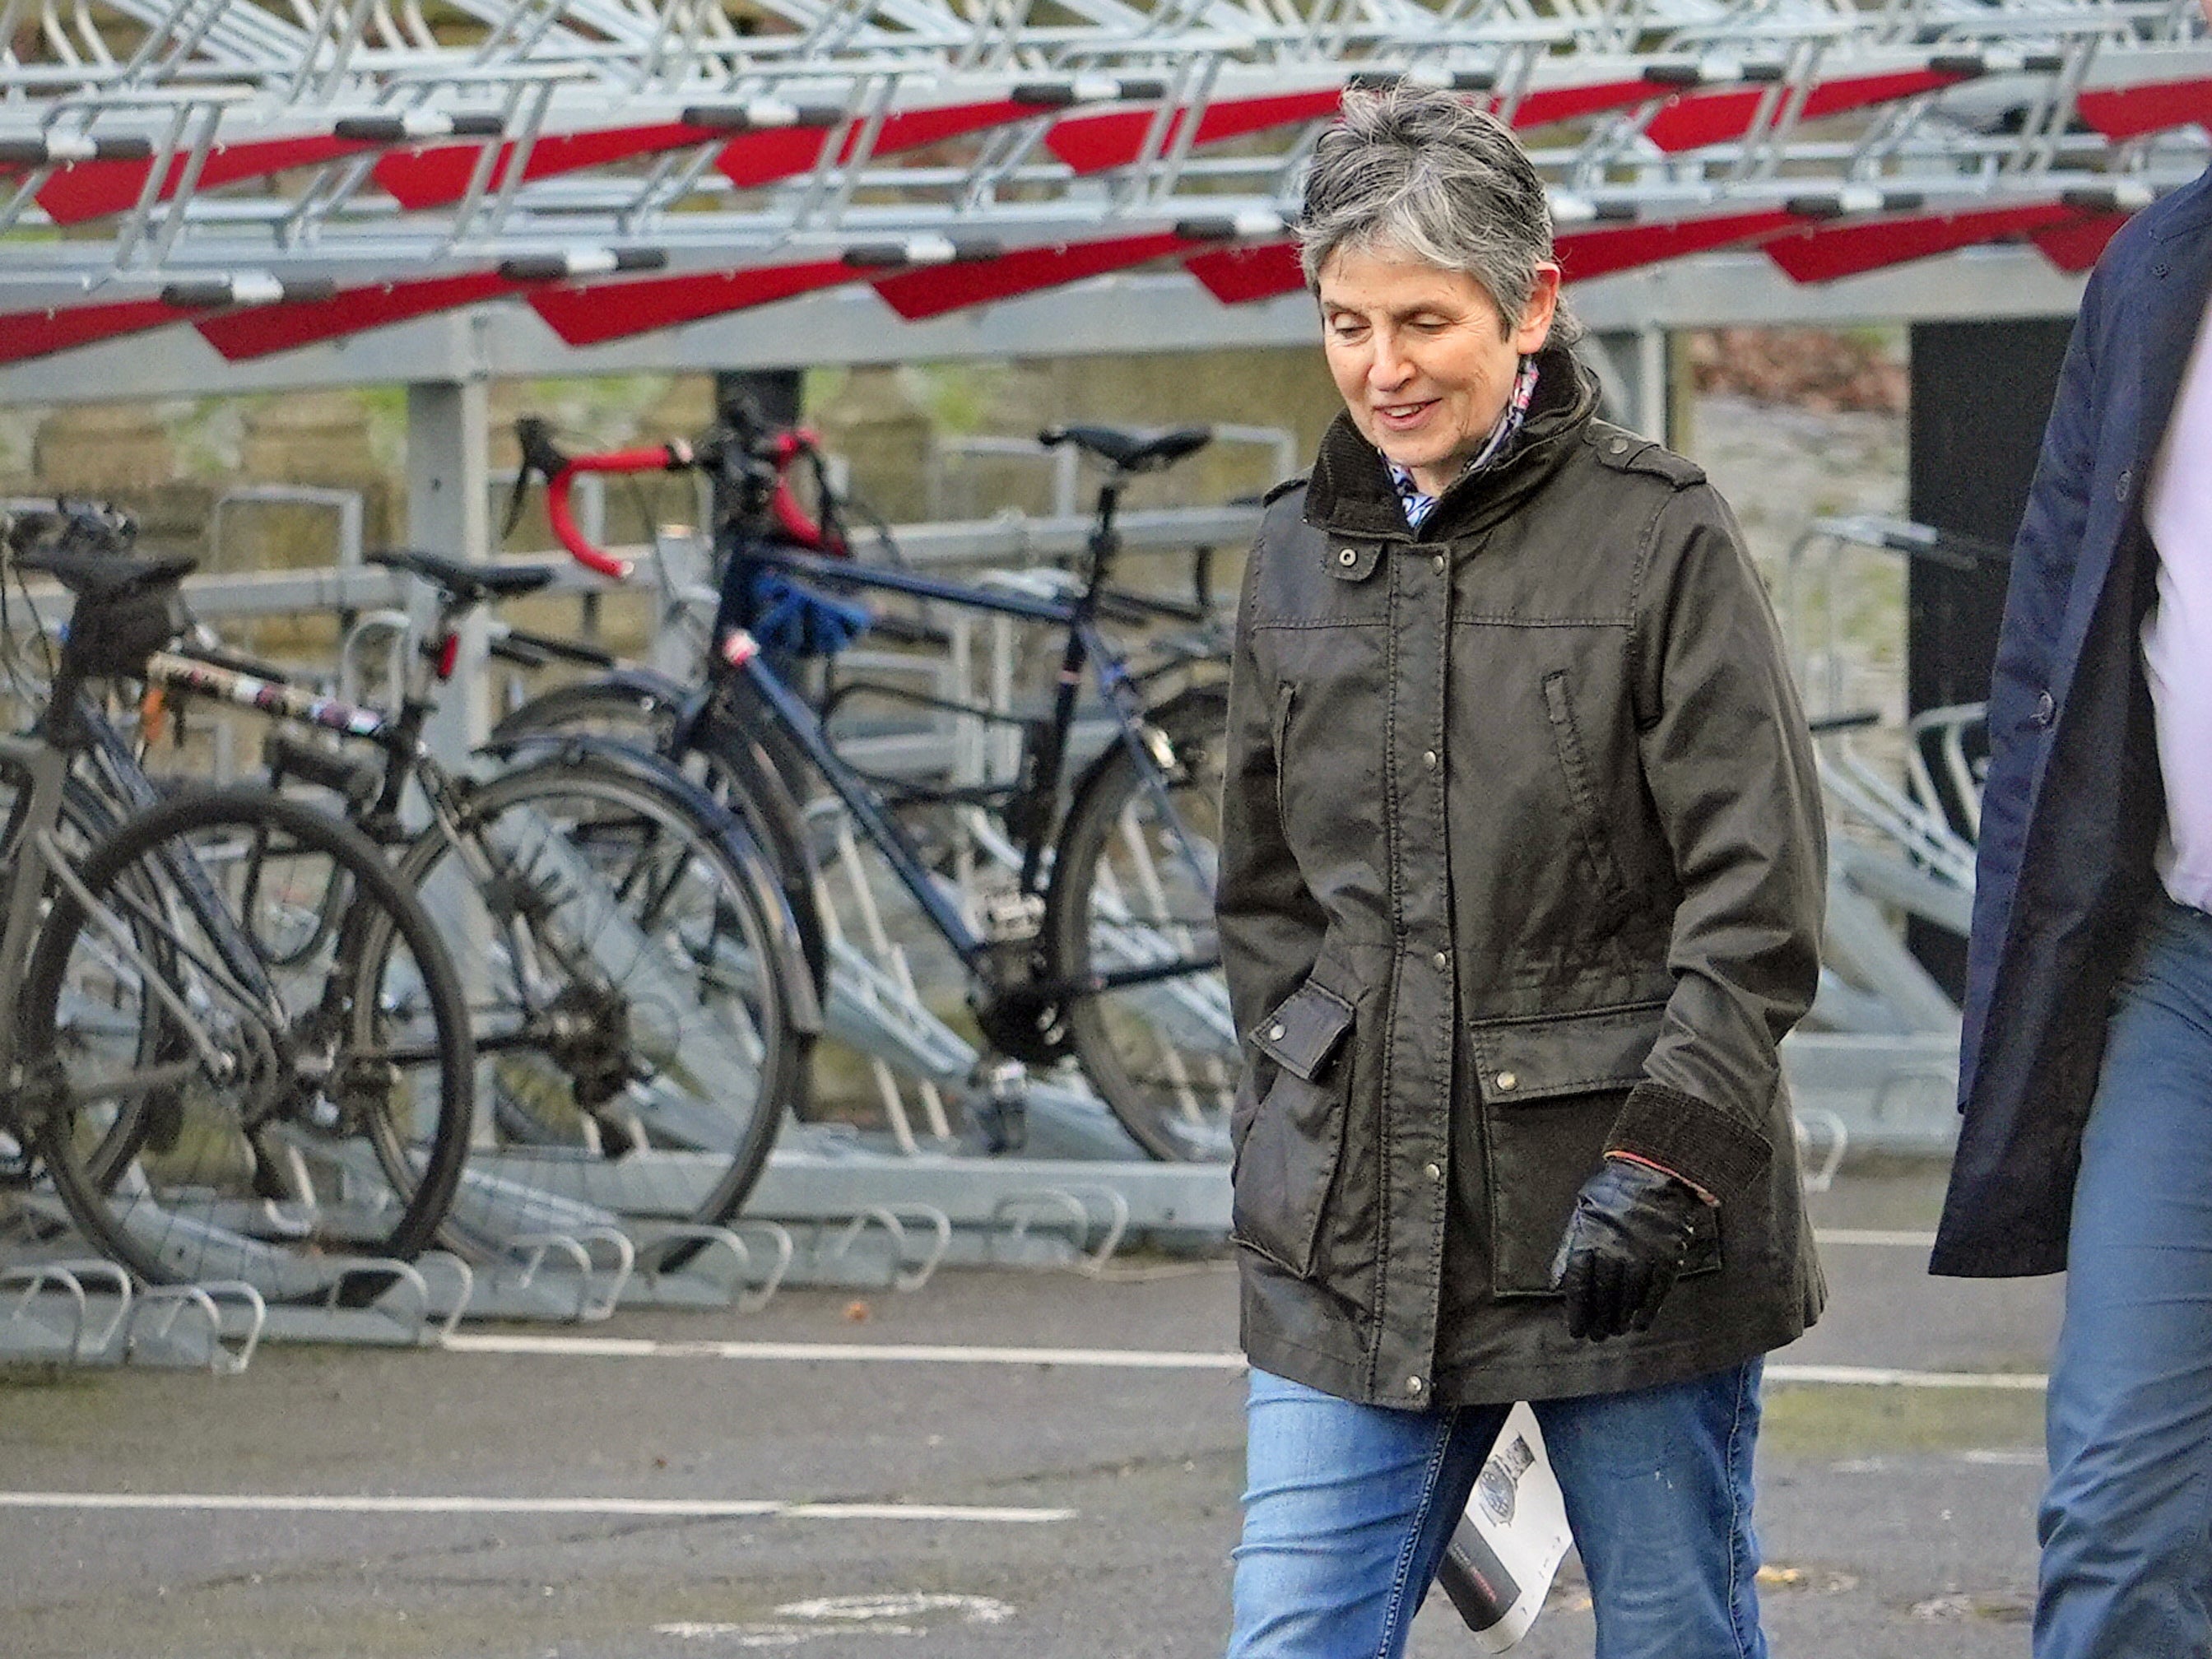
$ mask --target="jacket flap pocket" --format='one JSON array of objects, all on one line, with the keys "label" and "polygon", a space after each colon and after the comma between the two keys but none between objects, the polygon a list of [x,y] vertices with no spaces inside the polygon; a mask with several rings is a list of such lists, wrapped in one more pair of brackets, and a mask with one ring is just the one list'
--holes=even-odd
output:
[{"label": "jacket flap pocket", "polygon": [[1252,1034],[1256,1047],[1280,1066],[1309,1082],[1316,1079],[1353,1020],[1353,1006],[1340,995],[1310,980],[1284,1001]]},{"label": "jacket flap pocket", "polygon": [[1328,555],[1328,568],[1332,574],[1345,581],[1364,581],[1375,572],[1382,554],[1381,544],[1344,543],[1332,547]]},{"label": "jacket flap pocket", "polygon": [[1471,1029],[1472,1043],[1481,1061],[1483,1096],[1500,1104],[1577,1094],[1631,1089],[1642,1079],[1643,1067],[1660,1035],[1667,1003],[1657,1001],[1559,1016],[1477,1024]]}]

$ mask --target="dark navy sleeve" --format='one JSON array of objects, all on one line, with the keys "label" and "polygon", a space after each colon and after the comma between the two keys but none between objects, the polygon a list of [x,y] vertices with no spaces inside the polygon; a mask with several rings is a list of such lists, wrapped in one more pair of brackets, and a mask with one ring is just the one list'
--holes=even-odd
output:
[{"label": "dark navy sleeve", "polygon": [[2093,275],[2064,357],[2057,392],[2013,556],[2002,622],[1996,647],[1987,720],[1991,752],[1983,795],[1963,1029],[1960,1091],[1961,1106],[1972,1094],[1976,1059],[1989,1012],[1989,992],[2004,940],[2022,854],[2033,780],[2053,714],[2048,695],[2055,656],[2084,538],[2100,434],[2099,357],[2114,279],[2109,259]]}]

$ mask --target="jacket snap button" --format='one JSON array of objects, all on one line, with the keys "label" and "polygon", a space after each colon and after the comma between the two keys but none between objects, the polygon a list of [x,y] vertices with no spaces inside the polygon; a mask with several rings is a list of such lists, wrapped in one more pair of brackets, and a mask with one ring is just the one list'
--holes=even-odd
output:
[{"label": "jacket snap button", "polygon": [[1407,1377],[1405,1386],[1407,1393],[1410,1395],[1418,1396],[1423,1393],[1425,1385],[1422,1378],[1417,1376]]},{"label": "jacket snap button", "polygon": [[2050,693],[2046,690],[2039,694],[2032,719],[2034,725],[2040,726],[2048,726],[2055,717],[2055,702]]},{"label": "jacket snap button", "polygon": [[1340,564],[1347,567],[1354,565],[1358,562],[1358,556],[1356,550],[1347,547],[1340,550],[1338,556]]},{"label": "jacket snap button", "polygon": [[1439,764],[1439,757],[1437,751],[1431,750],[1424,751],[1423,761],[1425,767],[1433,769]]},{"label": "jacket snap button", "polygon": [[1444,555],[1439,554],[1433,556],[1433,567],[1437,573],[1442,574],[1445,571],[1447,565],[1447,560]]},{"label": "jacket snap button", "polygon": [[1438,951],[1432,956],[1432,965],[1439,970],[1444,970],[1449,965],[1449,957],[1445,952]]},{"label": "jacket snap button", "polygon": [[1433,1182],[1440,1182],[1443,1178],[1443,1170],[1440,1165],[1433,1161],[1425,1165],[1425,1174]]},{"label": "jacket snap button", "polygon": [[1498,1073],[1495,1079],[1496,1086],[1501,1091],[1510,1091],[1517,1087],[1517,1074],[1510,1071]]},{"label": "jacket snap button", "polygon": [[1286,1035],[1286,1028],[1283,1024],[1276,1023],[1268,1027],[1267,1036],[1270,1041],[1281,1041]]}]

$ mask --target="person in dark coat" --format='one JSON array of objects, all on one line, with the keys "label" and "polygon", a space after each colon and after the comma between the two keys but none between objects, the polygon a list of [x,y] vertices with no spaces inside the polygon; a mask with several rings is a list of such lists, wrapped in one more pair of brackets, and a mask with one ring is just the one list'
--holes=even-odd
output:
[{"label": "person in dark coat", "polygon": [[1818,780],[1772,614],[1728,508],[1694,465],[1595,416],[1595,382],[1572,356],[1543,185],[1504,125],[1446,94],[1355,93],[1316,149],[1299,229],[1331,370],[1346,403],[1310,474],[1272,495],[1244,578],[1232,671],[1218,903],[1224,968],[1249,1063],[1231,1123],[1243,1346],[1252,1363],[1246,1513],[1232,1587],[1234,1659],[1389,1659],[1398,1654],[1503,1419],[1515,1400],[1533,1401],[1587,1571],[1607,1659],[1745,1659],[1761,1654],[1751,1508],[1762,1358],[1815,1318],[1825,1293],[1800,1200],[1791,1116],[1776,1047],[1814,994],[1826,859]]},{"label": "person in dark coat", "polygon": [[2050,1477],[2038,1525],[2043,1550],[2033,1641],[2038,1659],[2096,1659],[2212,1653],[2212,171],[2136,216],[2115,238],[2091,277],[2066,356],[2014,556],[1987,715],[1991,753],[1984,788],[1963,1028],[1960,1138],[1931,1269],[1940,1274],[1997,1277],[2069,1272],[2046,1410]]}]

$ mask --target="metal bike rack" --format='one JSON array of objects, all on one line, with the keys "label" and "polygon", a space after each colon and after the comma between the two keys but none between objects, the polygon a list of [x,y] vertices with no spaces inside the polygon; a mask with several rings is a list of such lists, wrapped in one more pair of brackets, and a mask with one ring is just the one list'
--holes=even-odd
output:
[{"label": "metal bike rack", "polygon": [[101,1259],[66,1259],[0,1267],[0,1304],[5,1304],[5,1317],[0,1319],[0,1356],[14,1361],[42,1361],[74,1366],[94,1363],[119,1349],[118,1340],[131,1316],[133,1287],[129,1275],[117,1265]]},{"label": "metal bike rack", "polygon": [[[914,1288],[942,1265],[1096,1270],[1128,1238],[1189,1249],[1218,1243],[1229,1227],[1225,1170],[1145,1161],[1098,1102],[1053,1075],[1010,1079],[1026,1101],[1030,1144],[1024,1155],[992,1158],[961,1152],[943,1116],[926,1132],[865,1133],[827,1125],[787,1125],[741,1220],[731,1228],[702,1230],[685,1222],[724,1165],[714,1154],[640,1152],[596,1165],[588,1200],[534,1185],[532,1154],[478,1151],[465,1164],[453,1224],[471,1243],[467,1260],[436,1253],[415,1266],[365,1261],[303,1266],[271,1253],[256,1337],[429,1346],[462,1317],[588,1322],[625,1304],[755,1310],[789,1282]],[[1815,1182],[1849,1150],[1942,1151],[1948,1144],[1956,1038],[1948,1004],[1932,1003],[1917,1018],[1890,985],[1880,1030],[1796,1033],[1783,1048]],[[946,1101],[980,1086],[975,1049],[935,1018],[875,951],[842,939],[832,963],[831,1030]],[[1961,896],[1906,860],[1894,868],[1844,853],[1831,938],[1848,951],[1855,924],[1900,951],[1878,901],[1914,902],[1957,925]],[[17,1263],[25,1305],[0,1327],[0,1352],[97,1352],[84,1334],[90,1290],[70,1290],[66,1263]],[[392,598],[383,571],[356,570],[194,579],[195,601],[210,616],[246,614],[338,586],[360,605]],[[216,1334],[239,1328],[206,1289],[158,1297],[159,1323],[131,1326],[137,1355],[182,1354],[213,1364]],[[977,531],[1038,544],[1073,532],[999,525]],[[951,547],[962,532],[941,527],[909,538]]]},{"label": "metal bike rack", "polygon": [[[1775,8],[1717,12],[1665,0],[1591,9],[1559,0],[1389,4],[1353,16],[1234,0],[1164,8],[1085,0],[1053,24],[940,0],[775,0],[770,27],[740,36],[709,0],[468,0],[471,38],[443,42],[406,5],[304,8],[258,0],[6,0],[0,25],[0,225],[71,234],[17,245],[0,286],[1,396],[72,396],[69,362],[118,363],[149,390],[558,372],[578,348],[617,347],[623,364],[785,362],[795,305],[864,325],[805,330],[815,361],[1012,352],[1023,338],[1103,350],[1170,325],[1176,344],[1310,337],[1285,228],[1313,133],[1349,85],[1408,76],[1486,100],[1532,146],[1589,315],[1632,324],[1834,310],[1821,289],[1903,269],[1870,315],[1951,307],[1965,254],[2023,237],[2045,276],[1994,301],[2061,310],[2120,216],[2201,170],[2205,141],[2189,124],[2212,76],[2212,50],[2191,0]],[[1100,316],[1099,292],[1163,293],[1140,270],[1164,266],[1206,301]],[[1650,284],[1643,277],[1679,260],[1709,262],[1732,280]],[[344,341],[397,328],[406,349],[344,361]],[[524,326],[441,327],[471,307]],[[1743,304],[1743,259],[1766,271],[1757,305]]]},{"label": "metal bike rack", "polygon": [[256,1287],[242,1281],[219,1281],[199,1284],[143,1287],[135,1295],[123,1324],[123,1357],[133,1362],[207,1369],[219,1375],[234,1375],[246,1370],[264,1331],[267,1306]]},{"label": "metal bike rack", "polygon": [[[1812,1021],[1785,1041],[1783,1054],[1801,1121],[1823,1124],[1832,1147],[1923,1154],[1946,1154],[1955,1139],[1960,1015],[1955,1004],[1906,947],[1895,918],[1908,915],[1963,937],[1971,921],[1979,783],[1966,759],[1963,734],[1980,712],[1968,708],[1931,710],[1899,726],[1867,708],[1845,674],[1840,595],[1870,570],[1897,580],[1900,557],[1966,555],[1946,549],[1939,532],[1902,520],[1869,514],[1814,520],[1786,553],[1778,594],[1796,678],[1814,720],[1831,726],[1815,742],[1832,828],[1822,987]],[[1903,742],[1902,761],[1893,769],[1861,753],[1857,735],[1868,728]],[[1941,764],[1931,765],[1923,744],[1932,744]]]}]

